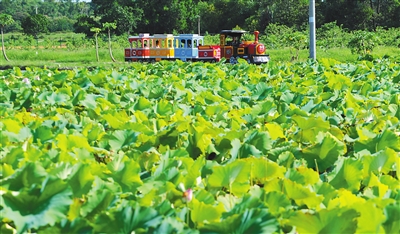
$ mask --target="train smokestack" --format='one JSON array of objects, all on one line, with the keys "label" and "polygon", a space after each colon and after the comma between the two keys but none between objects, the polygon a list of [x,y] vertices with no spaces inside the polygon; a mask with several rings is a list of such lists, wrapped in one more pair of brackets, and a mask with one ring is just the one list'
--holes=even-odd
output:
[{"label": "train smokestack", "polygon": [[259,31],[254,31],[255,39],[255,43],[258,43],[259,39]]}]

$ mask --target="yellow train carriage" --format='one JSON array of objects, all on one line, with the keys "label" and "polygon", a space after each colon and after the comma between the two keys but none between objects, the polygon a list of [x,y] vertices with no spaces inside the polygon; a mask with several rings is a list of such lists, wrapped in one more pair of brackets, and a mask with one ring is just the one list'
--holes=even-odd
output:
[{"label": "yellow train carriage", "polygon": [[171,34],[154,34],[152,40],[151,38],[150,59],[154,61],[158,61],[166,59],[167,60],[174,59],[174,36]]}]

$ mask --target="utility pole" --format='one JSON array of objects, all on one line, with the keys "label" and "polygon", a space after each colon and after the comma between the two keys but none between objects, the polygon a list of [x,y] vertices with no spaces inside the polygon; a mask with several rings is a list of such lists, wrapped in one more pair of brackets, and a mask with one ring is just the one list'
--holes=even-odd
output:
[{"label": "utility pole", "polygon": [[195,17],[198,18],[198,34],[200,37],[200,15],[196,15]]},{"label": "utility pole", "polygon": [[309,9],[309,18],[310,36],[310,43],[309,47],[310,53],[309,58],[316,59],[316,28],[315,9],[315,0],[310,0]]}]

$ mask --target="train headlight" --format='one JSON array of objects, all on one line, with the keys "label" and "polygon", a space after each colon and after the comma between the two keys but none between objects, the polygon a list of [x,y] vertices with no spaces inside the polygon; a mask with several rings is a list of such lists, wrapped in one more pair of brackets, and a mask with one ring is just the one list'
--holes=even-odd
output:
[{"label": "train headlight", "polygon": [[259,54],[263,54],[265,51],[265,46],[262,44],[258,44],[257,47],[257,53]]}]

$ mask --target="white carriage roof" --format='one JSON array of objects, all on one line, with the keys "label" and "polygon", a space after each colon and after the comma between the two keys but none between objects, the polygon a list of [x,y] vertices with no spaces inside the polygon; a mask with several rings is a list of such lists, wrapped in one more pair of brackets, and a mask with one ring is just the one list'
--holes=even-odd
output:
[{"label": "white carriage roof", "polygon": [[156,38],[169,38],[174,36],[171,34],[154,34],[153,37]]},{"label": "white carriage roof", "polygon": [[191,39],[193,38],[198,39],[202,39],[205,37],[201,36],[197,35],[199,34],[180,34],[177,36],[174,37],[177,38],[186,38]]}]

